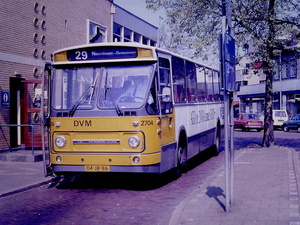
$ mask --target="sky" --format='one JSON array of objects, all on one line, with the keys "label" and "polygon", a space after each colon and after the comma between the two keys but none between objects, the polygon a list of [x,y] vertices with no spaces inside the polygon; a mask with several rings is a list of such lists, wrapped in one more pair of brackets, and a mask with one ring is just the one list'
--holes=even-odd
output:
[{"label": "sky", "polygon": [[159,11],[154,13],[153,11],[146,8],[146,5],[145,0],[114,0],[114,3],[125,9],[130,12],[148,22],[153,25],[157,27],[159,27],[159,16],[165,17],[164,16],[164,14],[162,10]]},{"label": "sky", "polygon": [[[156,12],[153,12],[153,11],[146,8],[146,5],[145,0],[114,0],[114,3],[125,9],[130,12],[146,21],[147,22],[159,28],[160,26],[159,22],[159,18],[160,16],[164,18],[165,19],[166,18],[164,10],[160,10]],[[209,60],[205,62],[205,63],[209,65],[216,66],[217,63],[218,65],[218,58],[215,63],[215,60]],[[201,57],[200,59],[199,57],[198,61],[202,61]],[[211,57],[215,58],[215,55]]]}]

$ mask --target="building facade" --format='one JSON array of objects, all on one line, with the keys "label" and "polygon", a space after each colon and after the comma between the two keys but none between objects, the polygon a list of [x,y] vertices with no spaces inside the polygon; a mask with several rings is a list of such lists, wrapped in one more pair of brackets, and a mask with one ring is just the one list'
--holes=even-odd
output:
[{"label": "building facade", "polygon": [[[136,41],[150,45],[156,45],[157,39],[157,28],[137,17],[129,12],[114,4],[112,0],[87,0],[83,1],[77,0],[52,1],[42,0],[4,0],[0,2],[0,18],[1,22],[0,31],[1,32],[0,39],[0,92],[1,96],[0,117],[0,151],[7,150],[13,148],[29,148],[40,145],[38,136],[39,130],[39,120],[38,116],[40,104],[41,88],[41,77],[43,70],[44,63],[51,60],[51,55],[54,51],[71,46],[78,45],[101,42],[120,41]],[[17,126],[14,125],[31,125],[27,127]]]},{"label": "building facade", "polygon": [[[273,109],[279,109],[286,110],[289,116],[300,113],[300,58],[299,51],[300,45],[294,45],[288,50],[278,52],[278,53],[274,60],[273,91]],[[264,111],[265,95],[265,79],[266,77],[263,71],[263,63],[253,63],[247,53],[242,59],[239,66],[236,69],[237,80],[240,86],[237,95],[240,99],[239,108],[239,112],[246,112],[261,113]]]}]

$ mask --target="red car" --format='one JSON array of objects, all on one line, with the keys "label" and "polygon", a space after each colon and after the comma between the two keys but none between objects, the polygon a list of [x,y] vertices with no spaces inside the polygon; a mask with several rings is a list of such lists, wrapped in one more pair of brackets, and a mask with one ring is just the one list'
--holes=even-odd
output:
[{"label": "red car", "polygon": [[238,128],[243,130],[241,131],[248,131],[251,129],[256,129],[259,133],[263,128],[263,123],[259,118],[257,114],[251,113],[239,113],[235,119],[234,120],[234,128]]}]

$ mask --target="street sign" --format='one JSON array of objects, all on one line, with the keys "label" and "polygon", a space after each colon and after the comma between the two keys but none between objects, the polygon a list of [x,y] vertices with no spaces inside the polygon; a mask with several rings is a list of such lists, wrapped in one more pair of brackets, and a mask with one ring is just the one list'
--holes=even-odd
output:
[{"label": "street sign", "polygon": [[9,107],[10,101],[10,95],[9,91],[2,91],[1,100],[1,106],[4,107]]},{"label": "street sign", "polygon": [[229,34],[225,33],[225,41],[224,43],[225,47],[224,45],[225,51],[225,61],[229,62],[230,63],[235,65],[235,39],[231,36]]}]

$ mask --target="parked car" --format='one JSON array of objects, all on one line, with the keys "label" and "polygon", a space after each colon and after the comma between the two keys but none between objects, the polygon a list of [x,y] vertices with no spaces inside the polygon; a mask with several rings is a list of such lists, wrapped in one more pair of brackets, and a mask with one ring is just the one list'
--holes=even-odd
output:
[{"label": "parked car", "polygon": [[300,132],[300,114],[297,114],[293,116],[290,118],[291,119],[284,122],[283,123],[283,129],[285,132],[289,132],[291,130],[297,130],[297,132]]},{"label": "parked car", "polygon": [[257,114],[251,113],[239,113],[235,119],[234,120],[234,126],[235,130],[237,128],[242,129],[242,131],[248,131],[251,129],[256,129],[259,133],[263,128],[263,123],[259,118]]},{"label": "parked car", "polygon": [[[289,119],[286,110],[272,110],[272,116],[274,123],[273,121],[273,125],[274,129],[282,128],[283,122],[288,120]],[[264,121],[264,112],[262,112],[259,117],[260,119],[260,120]]]}]

